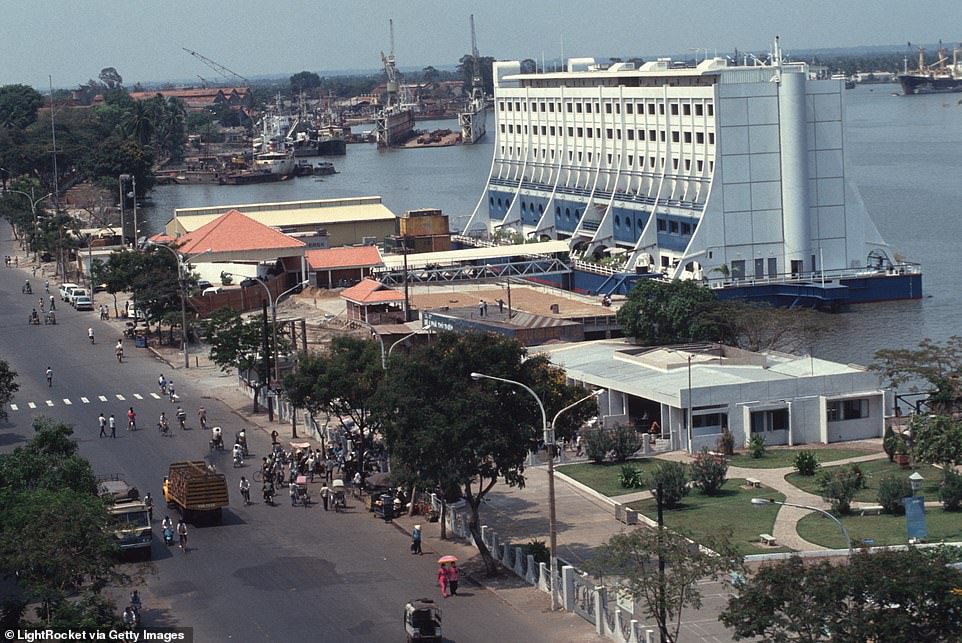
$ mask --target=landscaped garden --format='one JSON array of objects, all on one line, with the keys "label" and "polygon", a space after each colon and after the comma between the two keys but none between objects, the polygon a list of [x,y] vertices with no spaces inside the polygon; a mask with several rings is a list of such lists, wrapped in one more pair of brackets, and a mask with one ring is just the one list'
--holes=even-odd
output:
[{"label": "landscaped garden", "polygon": [[[889,462],[885,457],[881,459],[857,463],[863,475],[864,487],[858,490],[853,499],[859,502],[878,503],[879,485],[884,478],[891,477],[906,479],[916,470],[925,478],[922,488],[918,495],[925,496],[927,500],[939,500],[939,487],[944,475],[942,470],[930,465],[924,464],[917,465],[915,469],[903,469],[897,464]],[[796,472],[786,476],[786,480],[795,486],[814,495],[821,495],[818,483],[818,475],[806,476]],[[823,467],[818,471],[830,471],[851,465],[838,465],[834,467]],[[813,451],[818,455],[819,451]]]},{"label": "landscaped garden", "polygon": [[[774,504],[765,506],[752,506],[751,498],[758,496],[780,501],[785,499],[784,495],[769,489],[761,490],[757,488],[742,486],[747,483],[742,479],[729,479],[717,495],[710,496],[693,489],[681,502],[677,508],[663,511],[664,525],[683,534],[701,544],[727,530],[731,532],[731,541],[741,554],[753,554],[792,551],[788,548],[763,546],[758,543],[760,534],[771,534],[779,506]],[[657,504],[653,499],[630,503],[629,506],[653,520],[657,518]]]},{"label": "landscaped garden", "polygon": [[[729,458],[729,465],[735,467],[767,469],[774,468],[791,467],[797,453],[805,448],[769,448],[765,449],[762,456],[758,458],[752,458],[748,452],[739,452]],[[878,452],[870,450],[847,448],[826,448],[812,450],[817,456],[820,462],[829,462],[869,455]]]},{"label": "landscaped garden", "polygon": [[[860,516],[856,514],[840,517],[854,543],[860,543],[868,539],[874,541],[873,545],[903,545],[907,543],[906,519],[904,515],[885,514]],[[826,547],[840,549],[846,547],[839,529],[834,522],[823,516],[814,513],[801,519],[797,525],[798,534],[807,541]],[[927,542],[947,542],[962,541],[962,513],[945,511],[941,508],[926,507]]]},{"label": "landscaped garden", "polygon": [[608,497],[614,497],[645,490],[647,488],[625,488],[621,486],[619,479],[622,466],[627,465],[636,467],[644,478],[648,479],[653,471],[666,461],[653,458],[644,458],[625,462],[583,463],[559,466],[556,470]]}]

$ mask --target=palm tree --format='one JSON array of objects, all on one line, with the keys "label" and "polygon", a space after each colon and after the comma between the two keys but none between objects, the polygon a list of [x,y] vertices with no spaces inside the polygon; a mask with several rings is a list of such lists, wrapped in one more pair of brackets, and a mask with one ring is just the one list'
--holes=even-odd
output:
[{"label": "palm tree", "polygon": [[141,101],[136,101],[131,110],[125,117],[122,123],[122,127],[124,135],[129,138],[134,138],[142,147],[147,147],[151,141],[155,129],[150,107]]}]

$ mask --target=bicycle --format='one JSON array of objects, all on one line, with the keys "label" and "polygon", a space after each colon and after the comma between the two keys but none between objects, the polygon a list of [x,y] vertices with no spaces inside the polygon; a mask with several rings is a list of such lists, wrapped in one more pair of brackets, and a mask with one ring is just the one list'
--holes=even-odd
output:
[{"label": "bicycle", "polygon": [[264,483],[264,474],[262,470],[258,469],[253,473],[252,478],[255,482],[260,483]]},{"label": "bicycle", "polygon": [[165,421],[158,423],[158,428],[162,436],[170,436],[169,423]]}]

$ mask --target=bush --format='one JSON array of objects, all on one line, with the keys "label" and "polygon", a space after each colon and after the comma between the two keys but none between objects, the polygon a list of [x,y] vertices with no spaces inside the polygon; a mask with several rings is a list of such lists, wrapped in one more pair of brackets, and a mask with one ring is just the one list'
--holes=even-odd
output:
[{"label": "bush", "polygon": [[223,270],[220,275],[222,286],[230,286],[233,282],[233,275]]},{"label": "bush", "polygon": [[725,483],[728,466],[727,460],[723,457],[717,457],[709,454],[706,447],[695,458],[690,467],[693,484],[707,495],[716,495],[721,489]]},{"label": "bush", "polygon": [[619,425],[610,430],[611,441],[611,445],[610,449],[616,462],[624,462],[642,447],[644,437],[639,433],[630,425]]},{"label": "bush", "polygon": [[945,510],[952,511],[958,510],[962,504],[962,476],[952,471],[947,470],[943,481],[940,486],[940,496]]},{"label": "bush", "polygon": [[613,447],[612,440],[609,432],[599,425],[584,430],[583,437],[585,453],[588,458],[596,463],[601,463],[605,461],[609,453]]},{"label": "bush", "polygon": [[833,510],[840,514],[846,514],[850,512],[852,500],[862,484],[860,471],[855,470],[851,467],[836,467],[831,469],[820,472],[817,481],[818,486],[824,500],[830,502]]},{"label": "bush", "polygon": [[727,456],[732,456],[734,453],[734,438],[730,430],[725,429],[722,432],[716,443],[716,450]]},{"label": "bush", "polygon": [[913,494],[910,482],[905,477],[889,476],[881,480],[879,484],[878,499],[878,503],[883,507],[885,512],[898,515],[903,514],[905,510],[902,499]]},{"label": "bush", "polygon": [[883,449],[887,456],[890,463],[895,461],[894,460],[898,438],[890,424],[886,426],[883,437]]},{"label": "bush", "polygon": [[798,473],[802,475],[809,476],[813,476],[820,466],[817,456],[812,451],[800,451],[794,458],[793,466]]},{"label": "bush", "polygon": [[750,438],[747,446],[750,454],[753,459],[759,459],[765,454],[765,438],[761,435],[755,435]]},{"label": "bush", "polygon": [[645,485],[641,469],[633,465],[622,465],[620,469],[619,478],[619,483],[622,488],[633,489],[641,488]]},{"label": "bush", "polygon": [[550,563],[550,550],[544,541],[540,540],[532,540],[521,547],[523,555],[533,555],[535,563]]},{"label": "bush", "polygon": [[688,481],[688,467],[684,464],[676,462],[666,462],[658,467],[653,474],[650,482],[653,494],[656,494],[658,484],[662,484],[662,501],[665,508],[672,509],[677,507],[683,497],[687,496],[689,492]]}]

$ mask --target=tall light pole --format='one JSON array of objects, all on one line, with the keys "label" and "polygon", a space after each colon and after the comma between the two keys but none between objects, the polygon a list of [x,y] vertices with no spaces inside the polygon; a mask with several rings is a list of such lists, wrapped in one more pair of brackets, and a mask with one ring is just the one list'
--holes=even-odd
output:
[{"label": "tall light pole", "polygon": [[[27,198],[30,203],[31,211],[34,224],[34,233],[36,234],[38,230],[37,205],[42,201],[54,195],[53,192],[49,193],[38,199],[34,199],[34,193],[32,188],[30,193],[15,189],[9,189],[5,191],[19,194]],[[36,245],[34,248],[35,255],[37,254]]]},{"label": "tall light pole", "polygon": [[557,610],[558,606],[556,587],[557,553],[557,532],[554,475],[554,449],[555,445],[554,432],[554,427],[560,415],[581,403],[599,395],[603,391],[596,391],[563,408],[556,413],[551,424],[547,423],[547,417],[543,403],[535,391],[522,382],[472,371],[470,375],[473,380],[487,379],[502,382],[522,388],[532,395],[538,405],[542,419],[544,441],[548,452],[547,470],[548,474],[549,514],[550,579],[549,586],[551,597],[551,611]]},{"label": "tall light pole", "polygon": [[836,517],[829,512],[816,507],[793,503],[788,501],[781,501],[765,498],[756,497],[751,499],[752,506],[762,506],[771,504],[794,507],[808,510],[816,512],[829,518],[836,523],[845,539],[847,545],[849,558],[853,555],[853,550],[849,534],[843,523]]},{"label": "tall light pole", "polygon": [[[183,273],[184,267],[184,257],[172,248],[166,245],[150,241],[147,243],[154,247],[165,249],[173,254],[177,262],[178,274],[178,281],[180,288],[181,307],[182,317],[182,336],[183,350],[185,362],[185,369],[189,369],[188,339],[187,335],[186,312],[186,289],[185,278]],[[211,251],[209,249],[201,254],[206,254]]]},{"label": "tall light pole", "polygon": [[305,280],[300,282],[295,286],[279,294],[275,300],[267,284],[255,277],[255,281],[264,288],[267,294],[272,316],[272,336],[274,369],[274,380],[280,382],[278,359],[277,336],[276,311],[276,305],[282,297],[292,292],[309,284],[309,280]]},{"label": "tall light pole", "polygon": [[687,362],[687,380],[688,384],[687,393],[688,396],[686,408],[687,449],[689,453],[693,453],[692,438],[693,434],[692,429],[692,372],[691,367],[694,356],[692,352],[683,350],[667,349],[666,352],[676,354],[685,353]]},{"label": "tall light pole", "polygon": [[[413,337],[422,334],[426,332],[430,334],[430,329],[424,329],[422,328],[402,337],[393,343],[387,351],[386,359],[389,359],[395,347]],[[386,371],[386,363],[383,365]]]},{"label": "tall light pole", "polygon": [[122,182],[130,180],[131,184],[131,192],[133,207],[133,226],[132,233],[134,250],[135,248],[136,250],[138,242],[137,231],[137,210],[136,179],[135,175],[129,174],[122,174],[118,179]]}]

